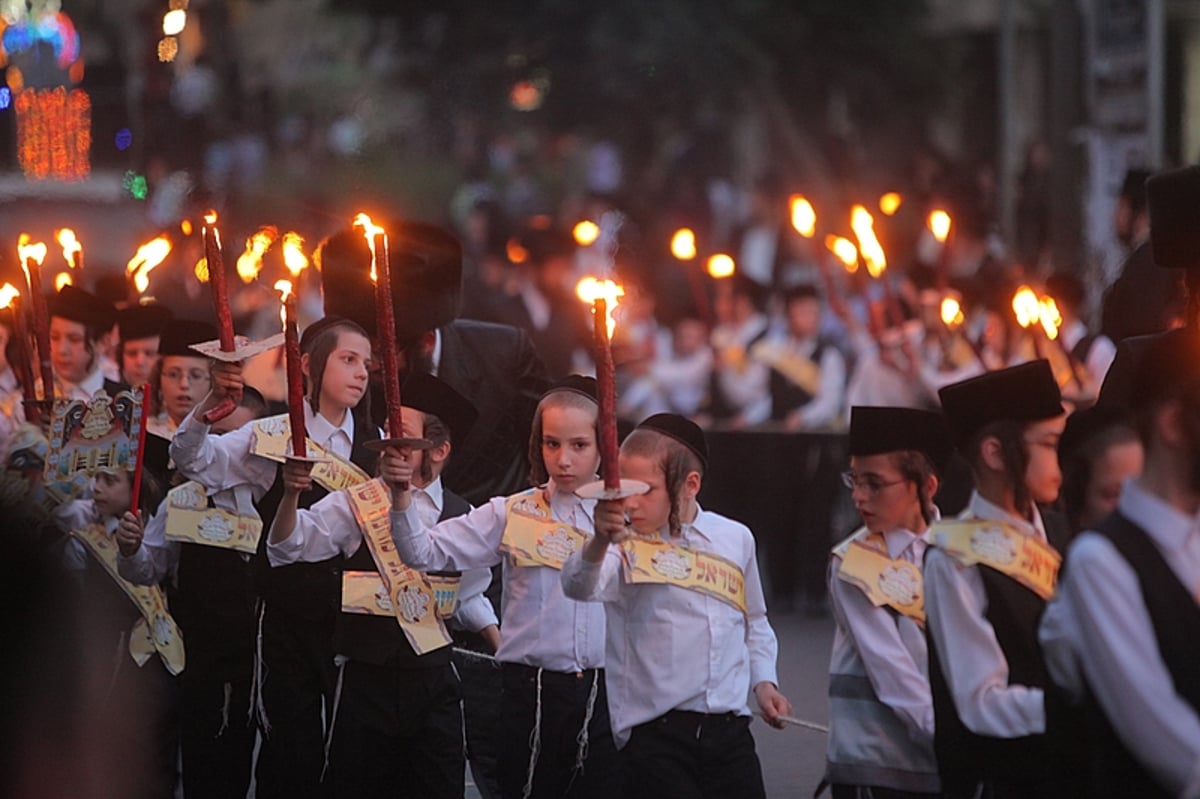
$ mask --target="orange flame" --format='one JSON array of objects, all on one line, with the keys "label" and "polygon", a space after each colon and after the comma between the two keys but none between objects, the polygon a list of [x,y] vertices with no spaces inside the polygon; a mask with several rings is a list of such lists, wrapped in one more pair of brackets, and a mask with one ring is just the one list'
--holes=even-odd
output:
[{"label": "orange flame", "polygon": [[20,296],[19,290],[11,284],[6,282],[0,289],[0,308],[7,308],[11,306],[16,298]]},{"label": "orange flame", "polygon": [[375,242],[376,236],[381,235],[387,236],[384,229],[374,224],[370,217],[364,212],[357,215],[354,220],[353,227],[362,228],[366,240],[371,253],[372,259],[370,277],[373,283],[377,280],[376,267],[376,246]]},{"label": "orange flame", "polygon": [[942,300],[940,309],[941,319],[947,327],[952,329],[962,324],[964,320],[964,317],[959,300],[953,297],[947,297]]},{"label": "orange flame", "polygon": [[180,230],[184,236],[190,236],[193,232],[193,225],[191,221],[187,219],[183,219],[180,223]]},{"label": "orange flame", "polygon": [[595,242],[599,237],[601,232],[599,226],[590,220],[585,219],[577,223],[574,227],[572,232],[575,241],[581,246],[589,246]]},{"label": "orange flame", "polygon": [[145,292],[149,284],[149,273],[163,261],[171,251],[173,243],[164,235],[141,245],[127,264],[126,274],[133,279],[135,287],[139,293]]},{"label": "orange flame", "polygon": [[685,228],[678,229],[673,235],[671,241],[671,251],[674,257],[683,261],[689,261],[694,259],[697,255],[695,233],[689,228]]},{"label": "orange flame", "polygon": [[731,277],[736,273],[736,263],[730,255],[723,253],[718,253],[713,255],[708,259],[706,268],[709,275],[715,279],[723,279]]},{"label": "orange flame", "polygon": [[73,280],[69,272],[61,272],[56,275],[54,283],[56,291],[61,291],[64,286],[73,284]]},{"label": "orange flame", "polygon": [[851,240],[831,234],[825,237],[825,247],[836,256],[843,264],[848,272],[852,274],[858,271],[858,249]]},{"label": "orange flame", "polygon": [[810,201],[802,195],[797,194],[791,196],[789,204],[790,205],[791,223],[794,229],[802,236],[806,238],[811,238],[815,235],[816,221],[816,213]]},{"label": "orange flame", "polygon": [[309,260],[303,251],[304,239],[294,231],[289,231],[283,235],[282,241],[283,253],[283,259],[286,267],[293,278],[298,278],[301,272],[309,266]]},{"label": "orange flame", "polygon": [[43,242],[31,243],[30,236],[26,233],[20,233],[18,239],[18,251],[19,259],[24,267],[30,259],[34,260],[38,266],[41,266],[47,254],[47,245]]},{"label": "orange flame", "polygon": [[878,278],[883,274],[887,266],[886,256],[873,230],[873,218],[863,205],[856,205],[852,207],[851,226],[859,243],[859,248],[871,277]]},{"label": "orange flame", "polygon": [[934,237],[940,243],[945,243],[951,229],[952,223],[951,217],[943,210],[938,209],[931,212],[928,218],[928,226]]},{"label": "orange flame", "polygon": [[77,238],[73,230],[68,228],[64,228],[56,231],[56,239],[62,248],[64,258],[69,267],[73,269],[78,267],[76,255],[82,253],[82,244]]},{"label": "orange flame", "polygon": [[1059,329],[1063,321],[1063,318],[1054,299],[1049,296],[1041,296],[1038,303],[1039,309],[1038,318],[1049,340],[1053,341],[1058,338]]},{"label": "orange flame", "polygon": [[272,226],[264,226],[247,239],[245,250],[238,258],[236,266],[237,273],[246,284],[253,282],[257,277],[262,268],[264,256],[279,236],[278,230]]},{"label": "orange flame", "polygon": [[902,197],[899,193],[893,192],[889,192],[884,194],[880,197],[879,204],[880,211],[887,216],[893,216],[901,206],[902,202]]},{"label": "orange flame", "polygon": [[287,325],[287,314],[286,303],[292,295],[293,289],[293,285],[291,281],[284,279],[280,279],[275,282],[273,288],[281,294],[281,301],[280,316],[281,324]]},{"label": "orange flame", "polygon": [[1022,328],[1026,328],[1038,322],[1040,317],[1040,305],[1037,294],[1027,285],[1021,285],[1012,298],[1012,307],[1018,323]]},{"label": "orange flame", "polygon": [[203,284],[209,282],[209,276],[207,258],[201,257],[196,263],[193,271],[199,282]]},{"label": "orange flame", "polygon": [[606,313],[606,322],[610,340],[615,330],[614,310],[625,293],[622,286],[609,279],[599,280],[591,275],[580,280],[576,287],[576,294],[583,301],[593,305],[598,299],[604,298],[607,302]]}]

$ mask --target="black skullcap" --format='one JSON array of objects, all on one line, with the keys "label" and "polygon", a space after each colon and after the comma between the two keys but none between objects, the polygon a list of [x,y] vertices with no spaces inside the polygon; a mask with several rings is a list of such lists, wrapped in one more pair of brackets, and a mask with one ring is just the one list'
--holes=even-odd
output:
[{"label": "black skullcap", "polygon": [[117,311],[117,322],[121,342],[152,337],[161,335],[166,325],[173,317],[172,312],[165,306],[157,304],[133,305]]},{"label": "black skullcap", "polygon": [[1154,262],[1161,267],[1176,268],[1189,268],[1200,266],[1200,166],[1189,166],[1181,169],[1158,173],[1146,181],[1146,192],[1150,223],[1150,243]]},{"label": "black skullcap", "polygon": [[541,396],[545,397],[552,393],[560,391],[570,391],[582,395],[595,402],[599,403],[597,384],[595,378],[588,376],[573,374],[565,377],[551,384]]},{"label": "black skullcap", "polygon": [[218,338],[217,328],[211,323],[197,320],[175,319],[167,323],[161,335],[159,349],[159,356],[181,356],[203,358],[203,354],[193,349],[189,345],[210,341]]},{"label": "black skullcap", "polygon": [[307,352],[318,335],[324,331],[341,324],[357,327],[363,327],[351,319],[332,315],[328,315],[306,326],[299,339],[299,347],[302,352]]},{"label": "black skullcap", "polygon": [[1065,427],[1058,444],[1058,456],[1060,463],[1065,464],[1072,460],[1079,451],[1090,441],[1098,435],[1116,427],[1133,428],[1133,422],[1125,409],[1112,406],[1096,405],[1091,407],[1075,411],[1067,418]]},{"label": "black skullcap", "polygon": [[972,435],[988,424],[997,421],[1033,422],[1056,417],[1063,413],[1060,390],[1047,360],[1041,359],[988,373],[950,385],[938,390],[946,420],[957,446],[964,447]]},{"label": "black skullcap", "polygon": [[954,447],[943,414],[939,412],[903,407],[855,406],[851,408],[849,440],[849,454],[862,456],[912,450],[924,453],[938,471],[943,471],[953,453]]},{"label": "black skullcap", "polygon": [[674,439],[685,446],[697,456],[705,469],[708,465],[708,447],[702,429],[692,421],[678,414],[666,413],[659,413],[649,417],[638,425],[636,429],[648,429]]},{"label": "black skullcap", "polygon": [[814,285],[810,283],[801,283],[786,290],[783,295],[783,299],[785,307],[794,301],[802,299],[812,299],[821,300],[821,295],[819,289]]},{"label": "black skullcap", "polygon": [[92,294],[73,285],[68,284],[52,297],[49,304],[50,315],[74,321],[103,332],[109,330],[116,323],[116,311],[112,304],[104,301]]},{"label": "black skullcap", "polygon": [[434,376],[422,373],[412,373],[402,385],[402,405],[417,409],[423,413],[438,417],[449,429],[453,447],[460,445],[470,432],[478,416],[478,411],[472,403],[448,384]]}]

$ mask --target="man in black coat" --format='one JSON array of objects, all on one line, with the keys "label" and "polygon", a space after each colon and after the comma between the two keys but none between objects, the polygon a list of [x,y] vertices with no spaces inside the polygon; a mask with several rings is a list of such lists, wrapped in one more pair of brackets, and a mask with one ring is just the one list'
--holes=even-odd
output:
[{"label": "man in black coat", "polygon": [[[480,416],[443,476],[447,486],[476,506],[495,496],[511,493],[527,485],[529,431],[536,402],[546,384],[544,367],[527,335],[515,327],[457,319],[461,304],[462,254],[460,243],[444,230],[423,223],[405,222],[388,226],[393,301],[402,372],[433,373],[471,401]],[[323,242],[319,254],[327,314],[346,316],[360,322],[373,337],[376,333],[373,286],[370,280],[371,255],[360,229],[339,232]],[[384,418],[381,385],[377,396],[372,396],[376,419]]]}]

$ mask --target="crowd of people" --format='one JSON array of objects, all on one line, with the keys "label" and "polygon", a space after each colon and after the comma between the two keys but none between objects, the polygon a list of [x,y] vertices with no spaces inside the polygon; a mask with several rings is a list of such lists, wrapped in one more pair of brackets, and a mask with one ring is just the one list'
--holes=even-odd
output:
[{"label": "crowd of people", "polygon": [[[15,629],[13,727],[27,732],[3,764],[15,796],[60,793],[162,796],[273,796],[463,796],[467,763],[483,796],[765,796],[749,724],[755,713],[777,728],[790,721],[753,531],[697,502],[712,464],[705,428],[848,432],[846,484],[864,526],[833,548],[826,579],[837,632],[831,663],[827,781],[840,796],[1200,796],[1196,631],[1200,346],[1184,306],[1147,309],[1167,318],[1153,335],[1116,345],[1083,324],[1084,292],[1077,279],[994,270],[967,277],[921,259],[882,277],[830,269],[830,260],[776,226],[743,235],[733,276],[703,280],[663,303],[671,279],[622,261],[621,213],[597,208],[595,244],[539,218],[499,237],[480,229],[462,239],[417,221],[390,225],[395,331],[380,330],[370,248],[360,229],[337,232],[319,245],[320,291],[308,282],[300,349],[305,397],[288,397],[277,350],[240,363],[209,358],[193,346],[219,335],[189,304],[119,302],[68,284],[50,296],[46,338],[53,385],[37,385],[12,314],[0,320],[6,340],[3,498],[18,563],[39,581],[13,605],[41,621]],[[41,480],[56,428],[48,407],[22,403],[25,393],[90,402],[148,383],[141,470],[95,467],[84,484]],[[626,290],[617,315],[618,411],[628,425],[615,468],[602,462],[587,305],[569,296],[578,277],[612,269]],[[1153,262],[1198,287],[1200,168],[1153,177],[1148,201]],[[937,504],[953,456],[967,465],[973,489],[960,516]],[[404,409],[395,415],[379,364],[384,333],[395,335]],[[1031,284],[1037,319],[1016,319],[1013,276]],[[294,457],[287,432],[303,418],[309,457]],[[622,497],[595,483],[603,465],[622,478]],[[793,531],[827,543],[831,529]]]}]

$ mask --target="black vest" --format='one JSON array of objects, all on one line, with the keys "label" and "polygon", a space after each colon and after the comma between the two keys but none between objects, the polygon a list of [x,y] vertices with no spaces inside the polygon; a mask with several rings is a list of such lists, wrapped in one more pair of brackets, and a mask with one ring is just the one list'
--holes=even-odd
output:
[{"label": "black vest", "polygon": [[[933,635],[925,628],[929,652],[930,683],[935,714],[934,746],[940,773],[947,788],[982,781],[1010,784],[1030,784],[1069,780],[1083,762],[1077,725],[1048,678],[1036,633],[1046,604],[1039,596],[1015,580],[990,567],[978,565],[988,603],[985,616],[994,631],[1009,668],[1008,684],[1040,688],[1045,692],[1046,733],[1015,738],[1001,738],[974,734],[962,723],[943,673]],[[1048,541],[1059,552],[1065,551],[1070,536],[1066,524],[1058,515],[1043,512]]]},{"label": "black vest", "polygon": [[[423,655],[416,654],[395,618],[338,612],[334,632],[334,652],[356,660],[381,665],[391,661],[399,668],[409,669],[445,666],[450,660],[450,647],[443,647]],[[364,542],[352,556],[345,560],[346,571],[367,571],[379,573],[368,546]],[[443,492],[443,510],[438,521],[465,514],[471,510],[466,500],[447,490]]]},{"label": "black vest", "polygon": [[[1171,677],[1174,689],[1195,711],[1200,712],[1200,605],[1171,569],[1156,546],[1143,529],[1117,511],[1100,524],[1097,531],[1109,540],[1134,571],[1155,633],[1159,654]],[[1099,704],[1089,692],[1085,704],[1090,755],[1090,797],[1166,797],[1174,795],[1165,791],[1133,757],[1120,740]]]},{"label": "black vest", "polygon": [[[771,418],[777,421],[785,419],[789,413],[808,404],[814,399],[815,395],[806,390],[772,367],[769,376],[769,390],[772,402]],[[816,346],[810,360],[819,367],[821,359],[827,345],[824,340],[818,339]]]},{"label": "black vest", "polygon": [[[255,579],[258,595],[273,607],[301,620],[332,625],[340,605],[341,572],[345,560],[341,555],[318,562],[298,562],[276,567],[271,567],[266,554],[266,545],[271,527],[283,494],[282,475],[278,472],[273,485],[257,505],[264,526],[256,557]],[[350,461],[371,476],[375,473],[378,455],[365,447],[365,443],[379,438],[379,429],[355,409],[354,413],[354,433]],[[312,489],[299,495],[298,506],[301,510],[309,508],[330,493],[314,482]]]}]

